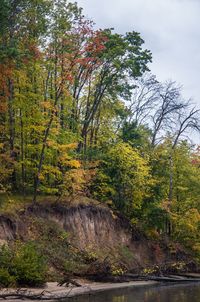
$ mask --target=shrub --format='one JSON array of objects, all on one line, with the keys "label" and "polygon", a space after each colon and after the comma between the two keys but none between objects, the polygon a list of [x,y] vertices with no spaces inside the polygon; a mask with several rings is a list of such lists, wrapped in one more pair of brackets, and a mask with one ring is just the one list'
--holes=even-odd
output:
[{"label": "shrub", "polygon": [[39,253],[37,250],[36,246],[31,242],[28,243],[20,245],[19,246],[18,244],[16,249],[15,254],[13,261],[13,267],[12,269],[15,276],[18,284],[21,285],[26,285],[37,286],[41,285],[45,283],[45,279],[46,267],[44,259]]},{"label": "shrub", "polygon": [[3,246],[0,251],[0,278],[2,286],[10,286],[14,285],[16,280],[16,285],[20,285],[37,286],[41,285],[45,283],[46,267],[45,261],[38,251],[37,248],[33,242],[23,243],[17,242],[11,247]]},{"label": "shrub", "polygon": [[0,287],[4,287],[15,286],[16,284],[16,280],[14,276],[11,276],[7,269],[1,268],[0,269]]},{"label": "shrub", "polygon": [[0,269],[6,269],[10,270],[10,267],[12,262],[13,256],[13,252],[7,245],[3,245],[0,250]]}]

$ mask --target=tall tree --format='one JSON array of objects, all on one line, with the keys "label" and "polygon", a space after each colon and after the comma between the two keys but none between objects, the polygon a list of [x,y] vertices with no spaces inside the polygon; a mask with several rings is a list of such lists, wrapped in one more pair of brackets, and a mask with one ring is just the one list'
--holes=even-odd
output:
[{"label": "tall tree", "polygon": [[86,104],[86,108],[84,113],[83,124],[81,131],[81,137],[82,139],[79,144],[79,152],[82,147],[86,148],[88,130],[91,123],[94,118],[105,95],[109,95],[112,98],[126,97],[131,95],[131,92],[134,87],[129,83],[129,78],[136,78],[142,75],[147,69],[148,71],[147,63],[151,61],[151,55],[149,51],[141,49],[144,42],[138,33],[134,32],[129,32],[124,35],[114,34],[110,30],[106,30],[105,33],[108,39],[105,45],[105,50],[101,54],[102,63],[98,70],[94,75],[94,79],[92,83],[89,83],[87,99]]}]

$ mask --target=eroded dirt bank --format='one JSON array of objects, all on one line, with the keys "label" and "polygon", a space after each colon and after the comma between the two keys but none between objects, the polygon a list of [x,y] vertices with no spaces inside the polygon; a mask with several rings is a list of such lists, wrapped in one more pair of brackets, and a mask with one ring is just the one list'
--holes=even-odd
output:
[{"label": "eroded dirt bank", "polygon": [[[41,236],[41,230],[46,230],[49,240],[56,240],[54,230],[58,228],[67,234],[67,239],[70,244],[78,250],[87,252],[91,259],[86,261],[95,264],[90,266],[91,274],[95,274],[99,269],[98,259],[103,262],[106,270],[106,266],[108,262],[113,263],[114,271],[121,267],[126,270],[136,273],[140,272],[146,268],[158,266],[166,266],[170,263],[182,261],[190,261],[183,249],[177,244],[172,245],[165,242],[161,242],[149,240],[137,230],[132,228],[129,223],[125,218],[114,213],[107,207],[95,204],[81,204],[74,206],[70,206],[44,203],[33,207],[31,206],[17,215],[13,216],[0,215],[0,244],[17,239],[24,240],[39,240]],[[87,269],[82,271],[86,273]],[[63,249],[62,245],[59,249]],[[190,270],[194,270],[193,266]]]}]

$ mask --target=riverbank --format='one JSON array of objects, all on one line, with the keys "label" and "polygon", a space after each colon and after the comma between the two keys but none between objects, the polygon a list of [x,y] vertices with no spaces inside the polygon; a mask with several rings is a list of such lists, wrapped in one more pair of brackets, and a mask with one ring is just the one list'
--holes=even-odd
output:
[{"label": "riverbank", "polygon": [[120,283],[102,283],[81,281],[81,287],[72,287],[60,286],[55,282],[48,282],[44,288],[22,288],[17,290],[15,289],[6,289],[0,290],[0,300],[4,300],[6,295],[6,302],[11,302],[18,301],[23,299],[24,302],[31,301],[31,300],[38,301],[45,300],[52,301],[75,297],[76,296],[87,295],[91,295],[95,293],[116,289],[133,288],[140,287],[153,286],[159,283],[155,281],[135,281]]}]

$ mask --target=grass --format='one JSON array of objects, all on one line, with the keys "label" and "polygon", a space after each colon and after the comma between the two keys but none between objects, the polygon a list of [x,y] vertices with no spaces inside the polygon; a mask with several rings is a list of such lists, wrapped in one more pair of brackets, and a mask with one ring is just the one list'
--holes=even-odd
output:
[{"label": "grass", "polygon": [[24,198],[23,196],[15,194],[3,193],[1,193],[0,196],[0,210],[1,214],[16,214],[16,212],[24,208],[25,208],[26,205],[31,202],[31,198],[29,197]]},{"label": "grass", "polygon": [[[3,214],[9,214],[14,215],[23,210],[28,207],[27,206],[31,204],[33,196],[32,195],[28,195],[24,196],[22,194],[0,193],[0,213]],[[95,200],[84,196],[80,196],[78,195],[71,197],[63,197],[59,199],[58,196],[48,195],[39,195],[37,199],[37,203],[42,204],[51,204],[58,203],[64,206],[70,206],[87,205],[104,206]]]},{"label": "grass", "polygon": [[[24,196],[19,194],[3,193],[0,193],[0,210],[1,214],[15,214],[20,211],[24,210],[26,207],[32,203],[33,196],[32,195],[28,195]],[[56,201],[56,197],[52,196],[39,196],[38,198],[38,202],[41,203],[47,200],[48,200],[48,203],[51,203]]]}]

